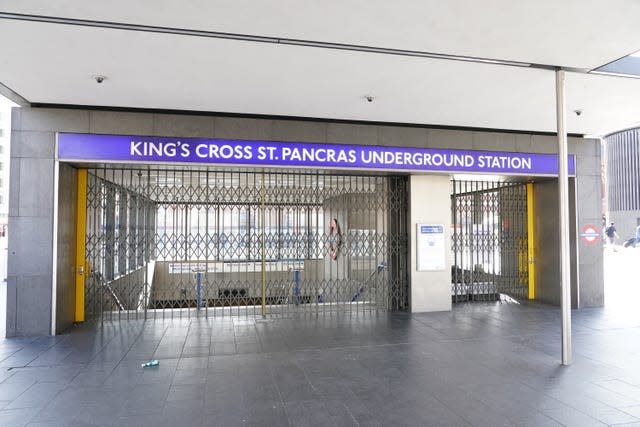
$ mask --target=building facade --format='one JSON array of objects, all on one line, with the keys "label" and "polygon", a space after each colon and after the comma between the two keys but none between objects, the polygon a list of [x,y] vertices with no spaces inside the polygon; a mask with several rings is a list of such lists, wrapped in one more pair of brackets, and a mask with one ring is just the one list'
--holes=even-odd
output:
[{"label": "building facade", "polygon": [[[338,152],[341,145],[356,153],[377,147],[381,158],[412,161],[447,157],[494,159],[498,167],[527,165],[529,157],[556,154],[558,141],[554,135],[307,120],[151,112],[42,108],[14,109],[11,174],[7,336],[59,333],[98,307],[101,317],[120,319],[209,314],[264,315],[265,304],[270,314],[316,313],[320,310],[404,310],[415,312],[450,310],[462,291],[469,301],[503,293],[503,282],[515,289],[535,274],[535,281],[519,296],[558,305],[560,300],[558,190],[553,173],[503,173],[501,186],[490,183],[483,174],[468,179],[451,170],[433,171],[325,166],[234,164],[188,164],[183,161],[97,159],[85,154],[72,158],[61,151],[61,135],[76,135],[90,145],[106,134],[111,142],[125,135],[133,141],[128,155],[144,153],[137,139],[158,142],[209,144],[203,153],[221,153],[219,143],[277,147],[289,153],[296,147]],[[601,220],[600,149],[597,139],[569,138],[569,147],[576,164],[571,178],[572,300],[574,308],[603,305],[602,245],[581,238],[580,230]],[[466,188],[453,182],[479,182]],[[511,206],[508,213],[495,210],[497,206]],[[442,248],[442,252],[423,252],[427,247]],[[101,241],[92,253],[86,248]]]},{"label": "building facade", "polygon": [[636,227],[640,225],[640,129],[636,128],[615,133],[605,137],[605,165],[606,181],[608,222],[615,222],[617,231],[622,241],[635,236]]}]

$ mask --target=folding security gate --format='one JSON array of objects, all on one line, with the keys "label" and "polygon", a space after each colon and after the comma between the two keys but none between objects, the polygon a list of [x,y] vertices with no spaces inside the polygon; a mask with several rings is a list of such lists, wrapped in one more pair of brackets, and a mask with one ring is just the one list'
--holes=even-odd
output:
[{"label": "folding security gate", "polygon": [[88,170],[86,258],[90,272],[86,280],[85,309],[88,317],[122,318],[243,315],[286,316],[296,313],[321,313],[405,309],[408,303],[407,281],[406,178],[394,176],[363,176],[308,173],[236,171],[191,168],[170,170],[106,168]]},{"label": "folding security gate", "polygon": [[454,262],[452,269],[452,302],[494,300],[500,299],[502,293],[516,299],[527,298],[529,283],[527,185],[519,183],[467,181],[452,180],[452,247]]}]

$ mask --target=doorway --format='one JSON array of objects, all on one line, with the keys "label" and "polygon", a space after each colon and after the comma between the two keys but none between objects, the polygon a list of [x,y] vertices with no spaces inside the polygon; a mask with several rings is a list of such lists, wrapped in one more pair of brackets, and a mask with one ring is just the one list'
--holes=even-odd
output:
[{"label": "doorway", "polygon": [[462,180],[453,179],[452,184],[451,204],[453,229],[452,236],[453,265],[452,270],[452,299],[454,303],[472,301],[492,301],[507,297],[514,299],[527,299],[530,295],[530,275],[533,249],[528,235],[530,231],[528,196],[531,191],[526,183]]},{"label": "doorway", "polygon": [[408,302],[407,280],[406,177],[385,175],[350,175],[281,171],[226,170],[209,168],[139,169],[110,167],[86,170],[85,282],[84,308],[87,318],[114,319],[164,318],[199,316],[290,316],[297,313],[340,313],[406,309]]}]

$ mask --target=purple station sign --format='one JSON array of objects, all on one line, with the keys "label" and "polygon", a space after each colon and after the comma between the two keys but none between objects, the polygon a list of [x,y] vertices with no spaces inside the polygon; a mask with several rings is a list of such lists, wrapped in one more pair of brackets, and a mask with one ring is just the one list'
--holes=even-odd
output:
[{"label": "purple station sign", "polygon": [[[339,168],[367,170],[445,172],[535,175],[558,175],[558,160],[556,155],[524,153],[437,149],[285,142],[138,136],[58,133],[58,159],[62,161],[173,163],[185,163],[248,166],[272,166],[318,168]],[[575,156],[569,156],[569,175],[575,175]]]}]

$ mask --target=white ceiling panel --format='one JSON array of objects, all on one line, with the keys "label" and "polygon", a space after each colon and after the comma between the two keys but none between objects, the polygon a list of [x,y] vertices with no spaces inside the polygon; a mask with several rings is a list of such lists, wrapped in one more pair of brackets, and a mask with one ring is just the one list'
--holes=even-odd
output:
[{"label": "white ceiling panel", "polygon": [[[640,126],[640,79],[577,73],[567,73],[566,88],[568,107],[568,117],[570,128],[575,129],[582,129],[581,133],[593,135],[603,135],[627,128]],[[579,117],[572,112],[579,108],[582,112]]]},{"label": "white ceiling panel", "polygon": [[[0,45],[5,54],[1,60],[0,78],[32,102],[176,109],[280,115],[503,128],[553,129],[553,108],[544,108],[553,105],[553,74],[542,70],[464,62],[270,44],[69,26],[14,21],[0,27],[0,40],[8,40],[11,34],[30,35],[23,43]],[[535,103],[541,113],[534,116],[513,114],[522,103]],[[97,74],[108,76],[104,83],[97,85],[91,76]],[[363,97],[368,94],[376,96],[373,103],[367,103]],[[24,55],[28,62],[12,61],[18,55]]]},{"label": "white ceiling panel", "polygon": [[[31,102],[95,106],[184,110],[389,122],[550,132],[555,132],[555,72],[541,69],[341,50],[136,31],[0,19],[0,82]],[[640,79],[633,79],[569,73],[567,77],[567,110],[584,110],[581,116],[568,116],[568,132],[598,135],[640,123]],[[52,2],[67,16],[73,2]],[[108,76],[104,83],[96,84],[92,76],[98,74]],[[375,96],[374,103],[365,102],[364,95]],[[121,10],[110,5],[106,12]],[[194,13],[184,14],[195,20]]]},{"label": "white ceiling panel", "polygon": [[640,49],[640,1],[634,0],[518,0],[494,0],[488,1],[444,0],[276,0],[266,1],[244,0],[113,0],[98,3],[84,0],[2,0],[0,4],[0,12],[5,12],[209,31],[234,33],[360,45],[516,61],[588,69],[593,69]]}]

